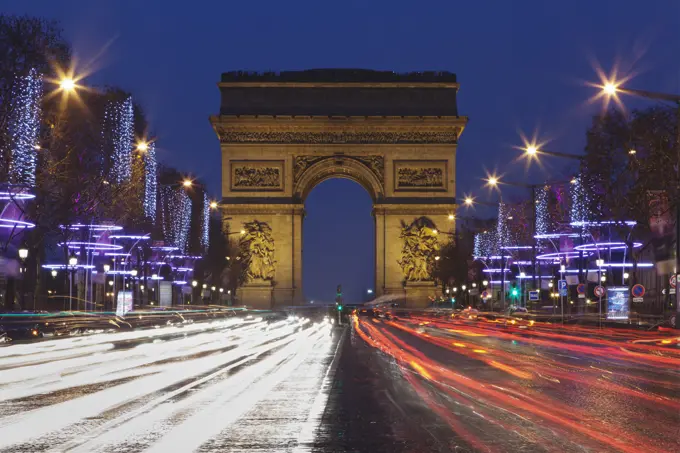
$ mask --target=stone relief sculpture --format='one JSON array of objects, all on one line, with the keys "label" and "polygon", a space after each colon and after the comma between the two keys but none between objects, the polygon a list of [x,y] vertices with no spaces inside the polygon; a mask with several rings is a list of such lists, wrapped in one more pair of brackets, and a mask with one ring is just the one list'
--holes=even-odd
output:
[{"label": "stone relief sculpture", "polygon": [[239,244],[240,255],[244,273],[245,281],[260,280],[272,280],[274,276],[275,270],[274,249],[275,250],[271,227],[266,223],[255,220],[254,221],[243,224],[243,233],[240,239]]},{"label": "stone relief sculpture", "polygon": [[[384,180],[384,157],[379,155],[357,156],[348,156],[342,155],[343,159],[347,159],[359,162],[369,168],[378,178],[382,183]],[[329,159],[335,159],[337,156],[312,156],[306,155],[304,156],[296,156],[294,160],[294,181],[298,181],[304,172],[315,163]]]},{"label": "stone relief sculpture", "polygon": [[397,170],[397,186],[401,188],[440,188],[444,186],[443,168],[414,168],[404,167]]},{"label": "stone relief sculpture", "polygon": [[438,253],[440,248],[434,223],[426,217],[421,217],[413,221],[409,226],[402,220],[402,229],[400,237],[403,241],[401,258],[399,262],[403,272],[406,282],[431,281],[435,263],[435,257]]},{"label": "stone relief sculpture", "polygon": [[233,186],[237,188],[244,188],[248,187],[259,188],[277,188],[281,186],[281,169],[276,167],[260,167],[256,168],[246,166],[234,167],[234,176]]},{"label": "stone relief sculpture", "polygon": [[359,131],[346,131],[310,132],[302,131],[298,132],[280,131],[247,132],[222,129],[217,129],[221,143],[296,143],[318,144],[347,143],[353,144],[372,143],[388,144],[392,143],[399,144],[414,144],[433,143],[456,144],[458,139],[458,130],[442,132],[423,132],[409,131],[405,132]]}]

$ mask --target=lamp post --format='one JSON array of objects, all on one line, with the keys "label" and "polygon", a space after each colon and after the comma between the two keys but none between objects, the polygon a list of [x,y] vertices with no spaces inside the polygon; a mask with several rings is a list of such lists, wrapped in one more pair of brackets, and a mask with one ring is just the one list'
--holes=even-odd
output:
[{"label": "lamp post", "polygon": [[[25,263],[29,253],[28,249],[24,246],[18,249],[18,254],[21,261],[21,270],[22,274],[21,285],[21,295],[20,300],[22,309],[24,309],[25,298],[25,294],[26,268]],[[35,309],[35,297],[34,299],[34,311]]]},{"label": "lamp post", "polygon": [[[615,97],[620,93],[648,99],[669,102],[675,104],[678,125],[676,133],[676,163],[675,167],[676,173],[676,190],[680,189],[680,157],[680,95],[654,92],[642,90],[621,87],[621,83],[611,79],[600,86],[603,95],[610,98]],[[676,281],[680,271],[680,205],[677,201],[680,197],[677,193],[675,197],[676,202],[675,211],[676,211],[675,232],[675,268],[673,272],[676,276]],[[676,317],[675,328],[680,330],[680,291],[676,291]]]},{"label": "lamp post", "polygon": [[[602,267],[604,264],[604,260],[602,259],[598,259],[596,260],[596,264],[598,267],[598,285],[601,285],[602,281]],[[601,291],[598,297],[598,303],[599,307],[598,316],[598,323],[601,328],[602,326],[602,302]]]},{"label": "lamp post", "polygon": [[70,274],[69,283],[69,311],[72,311],[72,297],[73,279],[73,275],[75,271],[78,261],[77,257],[73,254],[69,259],[68,261]]},{"label": "lamp post", "polygon": [[[563,325],[564,323],[564,295],[560,293],[561,316],[561,319]],[[560,280],[564,280],[564,274],[566,271],[566,267],[564,264],[560,264]]]}]

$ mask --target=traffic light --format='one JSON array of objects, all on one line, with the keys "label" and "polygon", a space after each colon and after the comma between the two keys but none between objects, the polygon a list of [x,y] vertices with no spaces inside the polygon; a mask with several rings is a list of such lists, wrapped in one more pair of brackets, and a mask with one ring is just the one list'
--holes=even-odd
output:
[{"label": "traffic light", "polygon": [[337,308],[338,311],[342,311],[343,310],[343,306],[339,304],[338,303]]},{"label": "traffic light", "polygon": [[514,288],[511,288],[511,297],[515,298],[518,297],[519,293],[518,289],[516,287],[512,287]]}]

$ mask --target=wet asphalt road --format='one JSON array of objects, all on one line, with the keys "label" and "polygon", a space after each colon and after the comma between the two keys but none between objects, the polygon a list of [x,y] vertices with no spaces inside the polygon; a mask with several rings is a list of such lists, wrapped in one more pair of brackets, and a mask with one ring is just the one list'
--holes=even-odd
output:
[{"label": "wet asphalt road", "polygon": [[134,452],[309,451],[327,398],[327,376],[342,335],[325,322],[286,320],[269,323],[256,319],[234,319],[183,326],[112,334],[104,334],[0,347],[0,452]]},{"label": "wet asphalt road", "polygon": [[344,347],[324,421],[330,422],[334,409],[342,422],[335,428],[335,438],[329,435],[316,445],[319,451],[383,451],[404,452],[471,451],[516,452],[624,452],[680,451],[680,347],[674,334],[538,325],[525,328],[456,320],[433,321],[425,319],[391,321],[383,319],[359,318],[349,334],[351,348]]},{"label": "wet asphalt road", "polygon": [[457,320],[400,320],[358,318],[348,329],[333,328],[324,322],[235,320],[15,345],[0,349],[0,452],[310,452],[547,452],[680,451],[680,351],[672,335],[534,325],[527,329]]}]

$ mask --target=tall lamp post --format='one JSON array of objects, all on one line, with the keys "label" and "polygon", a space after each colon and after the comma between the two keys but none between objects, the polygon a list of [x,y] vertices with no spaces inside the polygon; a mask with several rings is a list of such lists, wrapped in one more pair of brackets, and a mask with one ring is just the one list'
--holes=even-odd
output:
[{"label": "tall lamp post", "polygon": [[68,261],[70,277],[69,280],[69,311],[72,311],[72,300],[73,280],[73,275],[75,271],[78,261],[77,257],[73,254]]},{"label": "tall lamp post", "polygon": [[[26,272],[26,268],[25,264],[29,253],[28,249],[24,245],[18,250],[18,254],[21,261],[21,270],[22,274],[21,289],[21,295],[20,300],[22,309],[24,309],[25,300]],[[34,311],[35,309],[35,298],[34,300]]]},{"label": "tall lamp post", "polygon": [[[648,99],[670,102],[676,104],[676,112],[678,124],[676,135],[676,186],[676,190],[680,189],[680,172],[680,95],[654,92],[628,88],[622,88],[620,82],[613,80],[605,82],[601,87],[603,95],[610,98],[612,97],[616,98],[619,93],[631,95]],[[675,268],[673,271],[677,278],[680,273],[680,205],[678,202],[680,195],[676,194],[676,204],[675,209],[676,213],[675,250],[676,255],[675,260]],[[675,328],[680,330],[680,291],[676,291],[676,305]]]},{"label": "tall lamp post", "polygon": [[[604,259],[597,259],[596,264],[598,268],[598,286],[604,281],[603,278],[607,279],[602,276],[602,267],[604,264]],[[598,296],[598,323],[601,328],[602,326],[602,293],[600,292]]]}]

